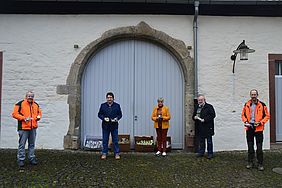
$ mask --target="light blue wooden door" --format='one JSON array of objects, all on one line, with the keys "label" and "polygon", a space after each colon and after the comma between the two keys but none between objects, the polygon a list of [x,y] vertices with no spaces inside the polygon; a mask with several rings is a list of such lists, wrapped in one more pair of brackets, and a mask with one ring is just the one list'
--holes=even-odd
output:
[{"label": "light blue wooden door", "polygon": [[[114,43],[104,48],[92,57],[89,62],[84,71],[82,79],[81,124],[81,139],[84,141],[86,137],[95,137],[102,138],[101,120],[97,116],[99,110],[100,104],[106,101],[106,92],[112,91],[115,96],[115,101],[121,105],[123,116],[119,123],[119,133],[133,135],[133,89],[134,85],[133,81],[134,65],[134,45],[133,41],[123,41]],[[86,144],[83,141],[81,145]]]},{"label": "light blue wooden door", "polygon": [[97,114],[101,103],[105,101],[105,95],[108,91],[112,91],[115,95],[115,99],[122,107],[123,117],[120,121],[119,134],[130,134],[132,146],[134,136],[141,135],[155,136],[155,132],[151,118],[153,107],[157,104],[156,99],[161,96],[165,98],[165,104],[169,106],[172,117],[171,122],[171,127],[168,132],[172,139],[172,148],[183,148],[184,127],[183,112],[184,101],[183,97],[184,89],[183,91],[184,83],[182,73],[176,60],[168,51],[157,45],[148,42],[135,40],[127,40],[113,43],[107,46],[94,55],[90,60],[84,71],[82,79],[81,120],[81,138],[84,140],[87,136],[96,137],[101,137],[102,133],[101,128],[101,121],[98,119]]},{"label": "light blue wooden door", "polygon": [[164,97],[164,104],[168,106],[170,110],[171,116],[170,124],[171,126],[167,134],[172,137],[172,148],[183,148],[184,127],[183,126],[183,108],[184,104],[183,93],[183,80],[181,71],[175,58],[163,48],[154,44],[142,41],[135,41],[135,102],[134,104],[135,108],[134,115],[135,113],[134,133],[137,135],[153,135],[156,137],[155,129],[153,127],[153,122],[151,119],[152,108],[157,105],[157,97]]}]

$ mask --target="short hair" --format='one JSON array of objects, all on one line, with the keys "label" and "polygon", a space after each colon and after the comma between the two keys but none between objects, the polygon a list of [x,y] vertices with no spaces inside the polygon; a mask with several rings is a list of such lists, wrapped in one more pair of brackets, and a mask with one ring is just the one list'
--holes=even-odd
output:
[{"label": "short hair", "polygon": [[112,92],[108,92],[106,95],[107,98],[108,95],[112,96],[113,100],[114,98],[114,94]]},{"label": "short hair", "polygon": [[159,102],[163,102],[164,100],[164,98],[162,97],[160,97],[156,100]]},{"label": "short hair", "polygon": [[34,92],[30,90],[26,92],[26,96],[29,94],[33,94],[34,96]]},{"label": "short hair", "polygon": [[251,89],[250,92],[250,96],[252,91],[256,91],[256,94],[259,95],[258,92],[258,90],[256,89]]},{"label": "short hair", "polygon": [[198,98],[201,97],[205,98],[205,95],[203,94],[198,94]]}]

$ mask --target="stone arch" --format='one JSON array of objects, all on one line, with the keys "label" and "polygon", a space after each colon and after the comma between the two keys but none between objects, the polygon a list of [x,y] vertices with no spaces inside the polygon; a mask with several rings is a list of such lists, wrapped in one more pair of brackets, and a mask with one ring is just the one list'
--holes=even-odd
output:
[{"label": "stone arch", "polygon": [[192,116],[194,103],[194,69],[193,60],[190,55],[189,51],[186,47],[183,41],[178,40],[171,37],[165,33],[154,29],[144,22],[140,22],[137,26],[122,27],[106,31],[101,37],[87,45],[79,54],[71,66],[69,74],[65,85],[57,85],[57,93],[60,94],[68,95],[69,113],[69,128],[67,133],[64,137],[64,149],[80,149],[80,135],[81,113],[81,78],[85,67],[91,57],[106,45],[115,40],[135,39],[148,41],[159,44],[172,53],[177,59],[183,72],[185,85],[184,87],[185,93],[184,92],[185,100],[184,112],[185,118],[185,148],[189,149],[193,147],[193,142],[194,128],[191,116]]}]

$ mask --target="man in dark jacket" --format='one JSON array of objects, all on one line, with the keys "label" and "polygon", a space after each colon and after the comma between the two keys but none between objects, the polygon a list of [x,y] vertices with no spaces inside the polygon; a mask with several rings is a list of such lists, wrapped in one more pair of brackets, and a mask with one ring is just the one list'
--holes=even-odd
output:
[{"label": "man in dark jacket", "polygon": [[208,157],[206,158],[211,159],[213,156],[213,144],[212,137],[214,134],[214,119],[216,116],[215,111],[212,105],[207,103],[206,104],[205,96],[203,95],[199,95],[197,101],[198,99],[198,104],[195,108],[192,118],[195,122],[195,129],[197,137],[198,142],[197,144],[198,148],[198,152],[197,156],[200,157],[204,156],[205,150],[205,140],[207,140],[207,145]]},{"label": "man in dark jacket", "polygon": [[114,148],[115,159],[120,159],[119,151],[118,138],[118,122],[122,117],[122,112],[119,104],[114,102],[114,95],[111,91],[106,94],[106,98],[107,102],[101,104],[100,109],[98,113],[98,117],[102,120],[102,126],[103,142],[103,146],[101,159],[106,159],[108,152],[109,135],[111,134],[112,138],[112,141]]}]

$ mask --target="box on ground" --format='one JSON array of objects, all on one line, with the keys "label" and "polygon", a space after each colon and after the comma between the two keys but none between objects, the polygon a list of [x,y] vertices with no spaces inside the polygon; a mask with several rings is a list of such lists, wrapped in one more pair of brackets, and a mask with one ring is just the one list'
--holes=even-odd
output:
[{"label": "box on ground", "polygon": [[102,138],[100,137],[90,136],[86,136],[84,140],[83,149],[88,150],[94,150],[98,151],[102,150],[103,144],[102,146],[103,141],[102,143]]},{"label": "box on ground", "polygon": [[154,150],[154,141],[153,136],[136,136],[134,137],[135,143],[135,151],[138,152],[153,152]]},{"label": "box on ground", "polygon": [[[120,150],[120,152],[129,152],[130,150],[130,135],[126,134],[120,134],[122,135],[118,135],[118,142]],[[111,144],[111,150],[114,151],[113,146],[113,144]]]}]

